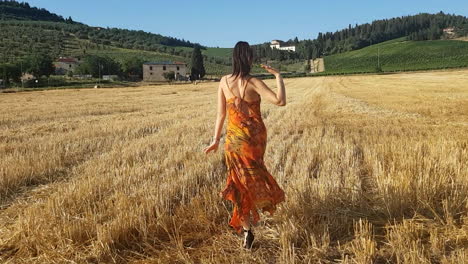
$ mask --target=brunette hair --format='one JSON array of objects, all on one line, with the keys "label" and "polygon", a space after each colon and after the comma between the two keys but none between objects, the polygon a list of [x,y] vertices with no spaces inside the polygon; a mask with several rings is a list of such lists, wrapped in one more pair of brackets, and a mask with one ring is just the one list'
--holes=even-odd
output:
[{"label": "brunette hair", "polygon": [[235,46],[233,52],[232,61],[233,59],[233,71],[232,76],[235,76],[235,78],[240,77],[242,78],[246,76],[250,73],[251,67],[253,60],[253,55],[254,57],[253,51],[248,43],[248,42],[243,41],[239,41]]}]

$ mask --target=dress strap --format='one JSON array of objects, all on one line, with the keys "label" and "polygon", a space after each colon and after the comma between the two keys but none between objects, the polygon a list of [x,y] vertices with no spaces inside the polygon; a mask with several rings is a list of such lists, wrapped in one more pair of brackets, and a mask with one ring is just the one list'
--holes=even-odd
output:
[{"label": "dress strap", "polygon": [[244,86],[243,94],[241,98],[243,101],[244,99],[245,93],[247,85],[251,77],[249,77],[246,81],[246,82]]},{"label": "dress strap", "polygon": [[225,76],[225,78],[226,84],[229,90],[230,90],[227,78],[227,76]]},{"label": "dress strap", "polygon": [[[244,86],[243,94],[242,94],[240,99],[243,100],[244,100],[245,94],[246,89],[247,85],[251,78],[251,75],[246,81],[246,82]],[[226,84],[229,90],[232,94],[234,94],[229,86],[228,79],[227,75],[225,78]],[[239,80],[242,81],[242,79]],[[239,91],[240,93],[240,90]]]},{"label": "dress strap", "polygon": [[226,74],[225,78],[226,84],[228,88],[229,91],[233,94],[234,94],[232,91],[231,87],[229,87],[228,78]]}]

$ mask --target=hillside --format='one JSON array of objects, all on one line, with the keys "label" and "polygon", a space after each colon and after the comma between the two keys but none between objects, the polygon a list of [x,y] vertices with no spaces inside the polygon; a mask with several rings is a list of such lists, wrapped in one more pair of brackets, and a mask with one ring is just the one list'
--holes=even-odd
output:
[{"label": "hillside", "polygon": [[42,8],[31,7],[26,3],[20,3],[13,1],[8,1],[0,0],[0,16],[2,23],[2,31],[10,31],[10,37],[14,37],[9,27],[39,27],[38,35],[43,30],[58,31],[65,35],[72,34],[81,39],[85,39],[97,44],[113,45],[119,47],[152,50],[157,50],[165,46],[178,47],[176,46],[187,47],[192,47],[198,44],[187,41],[152,33],[142,31],[113,28],[92,27],[84,24],[73,21],[72,18],[65,19]]},{"label": "hillside", "polygon": [[[298,40],[297,38],[286,41],[285,45],[296,45],[296,52],[291,52],[275,50],[270,49],[269,43],[264,43],[259,45],[255,45],[256,52],[260,58],[264,58],[276,60],[287,61],[299,59],[304,60],[356,50],[387,41],[403,37],[409,40],[419,40],[417,41],[444,39],[468,36],[468,18],[464,16],[448,14],[441,12],[435,14],[423,13],[407,16],[376,20],[369,23],[358,25],[349,25],[348,27],[334,32],[320,32],[315,39]],[[443,28],[453,28],[453,35],[444,33]]]},{"label": "hillside", "polygon": [[326,71],[327,74],[342,73],[376,72],[379,58],[382,71],[386,72],[391,71],[424,70],[463,67],[468,67],[468,42],[456,40],[411,41],[406,41],[405,38],[399,38],[354,51],[324,57]]},{"label": "hillside", "polygon": [[[84,56],[88,54],[108,55],[119,61],[131,55],[150,61],[159,60],[171,60],[184,61],[190,65],[193,46],[198,44],[179,39],[141,31],[112,28],[93,27],[74,21],[70,18],[65,19],[61,16],[50,12],[42,8],[31,7],[29,4],[0,0],[0,49],[0,57],[3,62],[17,63],[25,58],[34,54],[44,53],[56,58],[63,56]],[[230,70],[230,49],[201,47],[205,56],[205,65],[208,75],[220,75]]]},{"label": "hillside", "polygon": [[[468,18],[461,16],[440,13],[434,14],[422,14],[374,21],[370,23],[352,26],[335,32],[320,33],[316,39],[300,41],[296,38],[285,43],[295,44],[297,52],[271,50],[268,43],[253,45],[256,55],[256,63],[267,63],[279,68],[283,71],[304,71],[304,60],[325,56],[325,61],[327,73],[375,72],[377,64],[377,50],[381,49],[380,59],[383,71],[431,69],[466,66],[466,45],[456,41],[422,41],[427,38],[446,38],[447,36],[441,33],[443,27],[454,26],[456,34],[452,36],[461,38],[468,33]],[[65,56],[84,56],[90,54],[109,56],[120,62],[131,57],[136,57],[146,61],[166,60],[185,61],[190,68],[193,46],[198,44],[179,39],[141,31],[111,28],[92,27],[75,21],[70,17],[65,19],[42,8],[31,7],[29,4],[0,0],[0,57],[3,62],[17,63],[34,54],[45,53],[54,58]],[[207,75],[221,75],[230,71],[232,48],[202,47]],[[253,73],[264,72],[259,67],[254,66]],[[413,39],[420,41],[405,41]]]},{"label": "hillside", "polygon": [[71,18],[65,19],[61,16],[50,12],[42,8],[32,7],[27,3],[23,2],[21,3],[13,1],[8,1],[0,0],[0,20],[33,20],[42,21],[65,22],[72,22]]},{"label": "hillside", "polygon": [[3,40],[0,44],[0,50],[3,54],[7,51],[17,57],[38,51],[45,52],[55,56],[60,55],[65,56],[78,50],[84,53],[90,49],[98,49],[104,46],[111,46],[121,48],[151,51],[156,51],[173,55],[179,55],[189,53],[189,51],[178,48],[181,47],[191,47],[195,44],[155,34],[132,30],[96,28],[81,24],[72,24],[61,22],[37,21],[9,20],[0,21],[0,36]]},{"label": "hillside", "polygon": [[[8,21],[0,21],[0,37],[2,40],[0,43],[0,58],[8,62],[16,62],[32,54],[41,53],[46,53],[55,58],[62,56],[82,56],[89,54],[109,55],[120,60],[130,54],[144,59],[149,61],[160,60],[172,60],[183,61],[190,64],[192,49],[191,47],[170,46],[159,44],[154,44],[154,46],[145,46],[142,40],[136,40],[134,43],[131,39],[124,43],[111,40],[117,36],[109,37],[105,35],[92,35],[95,33],[88,33],[85,37],[83,32],[74,30],[77,28],[90,28],[82,25],[74,25],[58,22],[28,21],[18,21],[10,20]],[[204,51],[206,68],[208,74],[218,74],[226,72],[225,68],[229,68],[229,59],[224,55],[217,53],[216,48],[209,48]],[[122,30],[127,32],[127,39],[130,34],[135,34],[130,31]],[[134,39],[139,39],[136,35]]]}]

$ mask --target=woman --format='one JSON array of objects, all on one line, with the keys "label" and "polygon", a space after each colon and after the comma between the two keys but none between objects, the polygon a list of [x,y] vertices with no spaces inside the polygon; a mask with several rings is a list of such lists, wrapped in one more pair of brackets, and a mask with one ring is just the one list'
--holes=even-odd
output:
[{"label": "woman", "polygon": [[[225,157],[228,173],[226,188],[219,194],[222,198],[232,201],[234,206],[232,218],[229,223],[239,234],[244,229],[244,240],[243,247],[250,249],[254,239],[251,225],[255,225],[259,219],[258,209],[274,214],[277,204],[285,200],[284,193],[265,166],[263,159],[267,140],[266,128],[262,120],[260,109],[260,103],[262,98],[278,106],[286,105],[285,87],[279,71],[269,66],[260,65],[266,70],[275,76],[279,88],[277,94],[267,87],[263,81],[250,75],[253,59],[253,51],[247,42],[240,41],[235,46],[233,52],[233,73],[222,77],[218,89],[217,119],[215,125],[214,137],[212,143],[204,149],[205,154],[217,150],[226,113],[226,106],[229,115],[225,143]],[[249,220],[252,214],[253,221]]]}]

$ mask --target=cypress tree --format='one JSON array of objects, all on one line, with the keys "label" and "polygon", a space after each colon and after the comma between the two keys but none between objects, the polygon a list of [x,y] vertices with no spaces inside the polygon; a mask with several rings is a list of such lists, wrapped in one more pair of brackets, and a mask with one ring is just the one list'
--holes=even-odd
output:
[{"label": "cypress tree", "polygon": [[293,41],[296,46],[299,42],[298,37],[296,36]]},{"label": "cypress tree", "polygon": [[200,47],[197,44],[193,49],[191,65],[191,79],[194,80],[198,80],[199,78],[203,78],[205,74],[205,70],[204,65],[203,58]]}]

